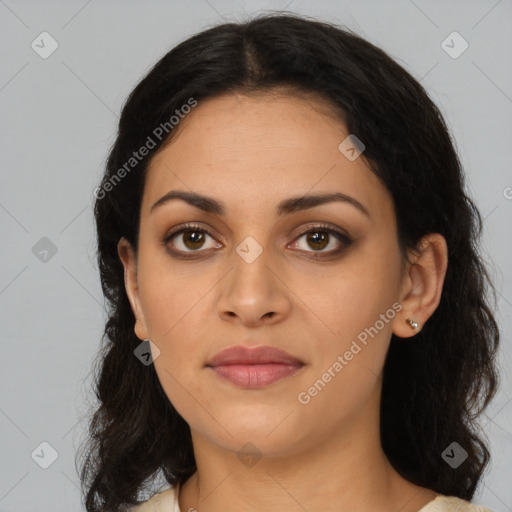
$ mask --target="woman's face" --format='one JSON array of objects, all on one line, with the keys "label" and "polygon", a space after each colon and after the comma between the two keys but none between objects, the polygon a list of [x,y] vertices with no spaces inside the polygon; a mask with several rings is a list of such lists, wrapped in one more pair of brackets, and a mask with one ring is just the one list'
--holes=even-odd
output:
[{"label": "woman's face", "polygon": [[[236,452],[249,443],[265,455],[295,454],[337,435],[360,432],[361,418],[377,418],[380,393],[380,378],[392,331],[405,319],[399,317],[402,278],[393,201],[387,190],[354,151],[338,148],[348,135],[344,125],[325,114],[320,105],[290,96],[247,96],[231,94],[200,102],[182,121],[176,138],[151,161],[142,199],[138,259],[128,255],[123,261],[136,271],[136,289],[127,287],[138,322],[135,330],[140,339],[150,338],[160,351],[153,364],[169,400],[190,426],[194,437]],[[300,362],[295,365],[269,364],[231,366],[209,367],[212,358],[225,348],[267,346],[282,350]],[[222,214],[213,207],[207,212],[179,198],[151,207],[171,191],[199,194],[222,205]],[[322,194],[342,194],[351,200],[289,202],[291,198],[305,198]],[[190,224],[189,231],[170,235]],[[340,239],[326,228],[340,232]]]}]

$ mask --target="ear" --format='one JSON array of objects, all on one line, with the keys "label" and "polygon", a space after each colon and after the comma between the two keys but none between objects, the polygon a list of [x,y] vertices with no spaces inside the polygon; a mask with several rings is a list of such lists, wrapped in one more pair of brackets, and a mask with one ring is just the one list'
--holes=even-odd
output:
[{"label": "ear", "polygon": [[[446,239],[439,233],[431,233],[423,237],[418,245],[418,250],[414,252],[406,266],[403,277],[400,295],[400,302],[402,309],[394,318],[392,331],[397,337],[407,338],[415,335],[424,326],[428,319],[435,311],[440,301],[448,263],[448,255]],[[418,323],[418,328],[414,330],[406,319],[411,318]]]},{"label": "ear", "polygon": [[137,263],[134,251],[130,243],[123,237],[118,241],[118,253],[124,267],[124,275],[125,287],[128,298],[131,305],[132,311],[136,319],[134,330],[137,337],[142,340],[148,339],[148,332],[145,320],[143,316],[137,280]]}]

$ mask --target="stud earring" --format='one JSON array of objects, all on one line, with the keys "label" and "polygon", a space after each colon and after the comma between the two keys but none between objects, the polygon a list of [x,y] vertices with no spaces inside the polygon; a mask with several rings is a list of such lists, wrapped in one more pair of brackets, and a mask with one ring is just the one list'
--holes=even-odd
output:
[{"label": "stud earring", "polygon": [[419,325],[418,322],[414,321],[412,318],[408,318],[406,321],[409,323],[412,329],[417,330]]}]

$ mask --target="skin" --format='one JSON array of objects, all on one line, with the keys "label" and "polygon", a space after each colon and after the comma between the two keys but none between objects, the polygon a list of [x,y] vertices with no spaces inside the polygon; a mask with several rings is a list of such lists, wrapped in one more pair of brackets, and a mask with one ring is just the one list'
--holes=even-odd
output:
[{"label": "skin", "polygon": [[[446,241],[440,234],[428,234],[419,252],[411,253],[409,262],[401,261],[392,196],[360,157],[351,162],[337,147],[348,135],[346,128],[320,100],[283,94],[251,96],[232,93],[200,102],[180,124],[174,138],[150,163],[142,200],[138,256],[124,238],[117,247],[125,269],[126,290],[136,319],[135,334],[142,340],[149,338],[161,351],[153,363],[166,395],[190,426],[198,470],[179,490],[181,511],[265,511],[272,510],[307,511],[413,512],[437,497],[435,492],[408,482],[392,468],[379,443],[379,409],[383,367],[392,332],[405,339],[417,334],[405,320],[415,318],[421,329],[439,304],[447,263]],[[270,345],[286,351],[305,362],[300,372],[258,390],[245,390],[222,379],[204,364],[223,348],[239,345]],[[311,387],[364,330],[374,324],[396,302],[402,309],[394,315],[332,380],[306,404],[299,403],[297,395]],[[273,211],[278,202],[291,196],[322,192],[344,192],[367,207],[369,218],[349,203],[334,202],[279,217]],[[206,213],[178,199],[150,212],[151,206],[170,190],[195,191],[225,203],[226,216]],[[348,232],[353,242],[336,255],[331,252],[345,245],[330,234],[328,245],[317,244],[302,233],[321,222]],[[184,232],[165,244],[161,242],[171,229],[189,221],[211,230],[213,237],[205,233],[202,245]],[[262,253],[249,264],[235,250],[250,235],[262,247]],[[262,457],[253,464],[244,464],[237,455],[249,441]],[[172,247],[190,259],[172,258]]]}]

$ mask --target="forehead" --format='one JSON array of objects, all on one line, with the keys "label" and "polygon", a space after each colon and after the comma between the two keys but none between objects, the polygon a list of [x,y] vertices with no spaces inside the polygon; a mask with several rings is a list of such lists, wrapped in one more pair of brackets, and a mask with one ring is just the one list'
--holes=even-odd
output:
[{"label": "forehead", "polygon": [[148,167],[142,206],[144,216],[161,196],[173,189],[188,190],[218,198],[227,204],[227,214],[230,215],[230,204],[267,205],[269,210],[283,198],[315,192],[341,192],[352,196],[379,215],[390,213],[391,197],[379,178],[369,169],[361,157],[350,161],[338,147],[349,135],[344,124],[326,102],[319,102],[312,98],[270,94],[251,96],[231,93],[202,101],[180,121],[170,143],[154,156]]}]

